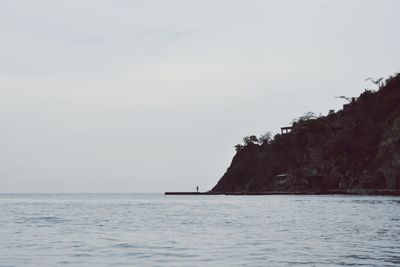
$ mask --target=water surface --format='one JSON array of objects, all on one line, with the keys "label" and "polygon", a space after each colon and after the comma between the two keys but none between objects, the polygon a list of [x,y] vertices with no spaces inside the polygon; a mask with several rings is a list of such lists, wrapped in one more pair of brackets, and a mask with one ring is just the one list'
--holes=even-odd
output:
[{"label": "water surface", "polygon": [[11,266],[400,266],[400,197],[360,196],[176,196],[125,194],[2,194],[0,198],[0,267]]}]

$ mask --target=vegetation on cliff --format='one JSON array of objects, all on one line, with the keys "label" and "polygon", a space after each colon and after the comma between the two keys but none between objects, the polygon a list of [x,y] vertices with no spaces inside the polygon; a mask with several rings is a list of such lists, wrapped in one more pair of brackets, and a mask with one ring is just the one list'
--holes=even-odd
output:
[{"label": "vegetation on cliff", "polygon": [[400,189],[400,73],[385,80],[380,79],[372,81],[380,88],[376,91],[366,90],[357,98],[348,98],[349,103],[344,105],[342,110],[336,112],[330,111],[327,116],[317,116],[312,113],[308,113],[293,122],[291,127],[284,127],[281,134],[276,135],[272,138],[269,132],[257,138],[255,135],[243,138],[244,144],[236,146],[237,153],[234,157],[229,168],[211,192],[265,192],[274,191],[284,192],[346,190],[380,189],[393,190]]}]

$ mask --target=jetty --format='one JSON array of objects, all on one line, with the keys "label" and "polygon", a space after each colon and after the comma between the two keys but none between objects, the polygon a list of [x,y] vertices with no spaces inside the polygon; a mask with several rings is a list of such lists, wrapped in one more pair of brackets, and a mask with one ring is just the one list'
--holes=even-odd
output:
[{"label": "jetty", "polygon": [[165,192],[165,195],[218,195],[218,193],[206,192]]},{"label": "jetty", "polygon": [[211,191],[205,192],[165,192],[165,195],[225,195],[256,195],[379,195],[396,196],[400,196],[400,190],[375,190],[361,189],[357,190],[351,189],[353,190],[330,190],[312,191],[306,190],[308,191],[279,191],[257,192],[209,192]]}]

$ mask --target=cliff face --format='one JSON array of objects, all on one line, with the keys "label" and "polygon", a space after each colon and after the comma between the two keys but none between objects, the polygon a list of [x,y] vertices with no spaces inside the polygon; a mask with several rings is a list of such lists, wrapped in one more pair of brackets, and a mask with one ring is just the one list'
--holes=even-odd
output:
[{"label": "cliff face", "polygon": [[239,192],[260,192],[273,191],[286,192],[309,191],[343,190],[384,189],[400,189],[400,74],[387,80],[385,85],[377,92],[366,91],[350,104],[344,105],[344,109],[321,118],[304,120],[293,124],[292,131],[286,134],[277,135],[273,141],[260,144],[251,143],[238,150],[230,166],[218,183],[211,191],[216,193]]}]

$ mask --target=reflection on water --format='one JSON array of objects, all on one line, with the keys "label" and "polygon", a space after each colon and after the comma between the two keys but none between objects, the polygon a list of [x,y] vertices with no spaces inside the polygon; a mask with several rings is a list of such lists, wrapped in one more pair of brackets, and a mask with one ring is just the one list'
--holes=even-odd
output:
[{"label": "reflection on water", "polygon": [[400,266],[400,199],[395,197],[359,196],[177,196],[121,194],[98,195],[94,194],[62,195],[0,195],[0,266],[172,266],[367,266]]}]

